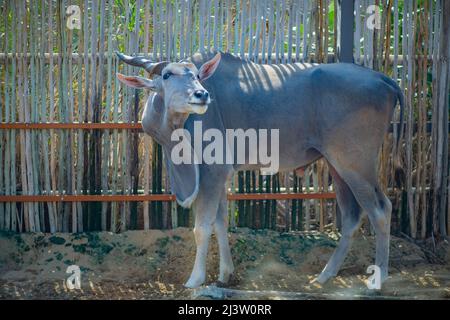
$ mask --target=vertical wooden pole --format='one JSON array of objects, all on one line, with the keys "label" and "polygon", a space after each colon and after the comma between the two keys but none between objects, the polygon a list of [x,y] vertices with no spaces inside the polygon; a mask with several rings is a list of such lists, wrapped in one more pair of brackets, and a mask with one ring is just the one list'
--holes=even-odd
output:
[{"label": "vertical wooden pole", "polygon": [[[107,11],[108,9],[107,20],[108,25],[107,32],[107,71],[105,112],[103,118],[105,122],[110,122],[111,117],[112,91],[112,60],[113,52],[112,48],[113,26],[113,6],[112,2],[108,2]],[[111,139],[110,130],[105,130],[102,136],[103,140],[102,161],[101,159],[102,166],[101,171],[102,169],[102,190],[104,194],[108,194],[109,186],[109,180],[110,154]],[[101,222],[101,230],[107,230],[107,215],[109,204],[105,202],[102,203]],[[106,18],[106,13],[103,6],[103,13]]]},{"label": "vertical wooden pole", "polygon": [[438,120],[439,118],[437,133],[436,164],[436,169],[440,170],[441,174],[436,174],[435,187],[434,191],[436,195],[434,200],[435,206],[435,212],[438,212],[438,218],[435,222],[435,232],[437,231],[445,237],[450,230],[450,212],[447,213],[447,220],[446,217],[446,205],[448,193],[447,187],[449,174],[448,145],[448,128],[449,82],[450,62],[449,64],[450,52],[449,40],[450,36],[450,3],[447,1],[442,1],[442,9],[440,17],[441,23],[439,45],[439,63],[436,76],[437,92],[437,100]]},{"label": "vertical wooden pole", "polygon": [[[6,142],[6,131],[0,132],[0,191],[2,195],[6,188],[4,185],[4,172],[3,168],[4,164],[4,156],[3,158]],[[5,230],[5,204],[1,202],[0,207],[0,230]],[[0,122],[5,122],[3,115],[7,113],[4,101],[0,101]],[[0,4],[1,9],[5,22],[5,26],[7,25],[7,6],[3,0]],[[6,64],[4,65],[0,65],[0,76],[3,75],[2,79],[5,79],[7,66]],[[0,93],[4,97],[6,97],[6,80],[3,83],[3,89],[0,85]],[[5,40],[7,29],[5,28],[3,36],[0,36],[3,42]],[[2,74],[2,70],[6,72]]]},{"label": "vertical wooden pole", "polygon": [[[149,194],[150,188],[150,152],[151,138],[147,134],[143,134],[143,141],[144,163],[143,162],[144,170],[143,182],[144,188],[144,194]],[[143,50],[146,55],[150,54],[149,49],[149,38],[150,32],[149,28],[150,22],[150,0],[145,1],[145,10],[144,31],[147,36],[144,39],[144,46]],[[144,200],[143,205],[143,216],[144,230],[148,230],[150,225],[149,212],[149,202]],[[183,34],[180,40],[180,53],[183,49]],[[145,94],[144,100],[148,100],[148,94]],[[181,12],[181,18],[184,22],[183,12]],[[179,54],[183,57],[184,52]],[[182,7],[183,5],[185,1],[182,1]],[[183,26],[180,31],[183,32]],[[154,44],[154,36],[152,40]]]},{"label": "vertical wooden pole", "polygon": [[353,38],[354,8],[354,0],[338,0],[337,17],[337,22],[338,26],[337,31],[337,40],[338,46],[337,51],[338,61],[343,62],[353,62]]},{"label": "vertical wooden pole", "polygon": [[[2,140],[1,152],[5,153],[4,159],[0,168],[2,171],[0,188],[4,187],[5,195],[9,195],[11,191],[10,173],[11,159],[10,147],[11,145],[11,132],[7,131],[4,136],[4,144]],[[8,64],[6,58],[3,63],[4,77],[4,82],[3,93],[5,98],[4,103],[4,122],[7,123],[10,121],[10,92],[13,89],[8,86],[10,85],[9,80],[10,64]],[[5,1],[3,6],[4,28],[4,46],[3,48],[4,52],[9,52],[9,41],[10,25],[8,17],[10,9],[10,5],[8,1]],[[11,203],[5,203],[5,207],[2,213],[2,221],[0,225],[1,230],[10,230],[11,222]]]},{"label": "vertical wooden pole", "polygon": [[416,6],[416,0],[412,0],[408,5],[405,10],[408,16],[407,31],[408,36],[407,45],[407,57],[408,55],[407,63],[408,67],[407,90],[407,121],[406,144],[407,168],[407,178],[406,180],[408,196],[408,204],[410,228],[411,237],[415,239],[417,230],[416,213],[414,202],[415,193],[414,193],[412,176],[413,170],[413,128],[414,124],[413,111],[413,90],[415,75],[414,77],[415,70],[414,66],[415,62],[413,58],[415,50],[414,46],[415,46],[415,35],[414,20],[413,18]]},{"label": "vertical wooden pole", "polygon": [[303,8],[304,8],[302,20],[303,20],[303,54],[302,56],[303,62],[306,62],[308,58],[309,54],[308,39],[309,30],[308,26],[309,26],[308,20],[308,16],[310,17],[309,5],[309,1],[308,0],[304,0]]}]

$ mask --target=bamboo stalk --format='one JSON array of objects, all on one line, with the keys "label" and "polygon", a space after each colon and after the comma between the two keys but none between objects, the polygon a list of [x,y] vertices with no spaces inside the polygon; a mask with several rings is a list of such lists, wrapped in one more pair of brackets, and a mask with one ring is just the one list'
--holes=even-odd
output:
[{"label": "bamboo stalk", "polygon": [[446,198],[448,195],[448,191],[446,188],[449,174],[448,145],[448,111],[449,99],[448,95],[449,89],[449,80],[450,66],[449,62],[450,54],[449,44],[450,30],[450,23],[449,19],[450,11],[450,6],[448,2],[442,0],[442,9],[440,17],[442,29],[440,33],[439,46],[439,64],[437,70],[437,83],[438,87],[437,96],[438,110],[441,121],[439,121],[437,149],[437,170],[442,169],[442,173],[437,175],[435,182],[435,192],[438,196],[435,200],[438,214],[438,218],[435,222],[435,231],[439,231],[440,235],[447,236],[447,231],[446,223],[450,220],[448,212],[446,220],[445,206]]},{"label": "bamboo stalk", "polygon": [[[15,196],[17,188],[16,160],[16,131],[12,129],[11,133],[10,142],[11,164],[10,163],[11,175],[11,183],[10,194]],[[15,122],[17,117],[17,113],[16,112],[17,108],[13,108],[12,106],[16,104],[16,78],[17,62],[14,58],[11,65],[11,110],[11,122]],[[18,223],[19,212],[17,210],[16,203],[11,203],[11,207],[10,218],[11,219],[10,230],[14,230],[18,229],[20,232],[22,229],[22,223]],[[12,52],[15,54],[17,50],[17,31],[17,11],[12,9],[12,24],[11,28],[12,34]],[[15,8],[15,1],[11,0],[9,8]]]},{"label": "bamboo stalk", "polygon": [[[11,179],[11,158],[15,158],[11,152],[13,132],[7,131],[5,135],[5,154],[3,168],[0,167],[4,173],[4,179],[5,195],[10,195],[12,190]],[[10,92],[14,91],[12,86],[10,88],[9,75],[9,65],[4,61],[4,82],[5,110],[4,121],[9,122],[11,117],[10,96]],[[15,206],[15,204],[6,203],[3,221],[3,230],[11,230],[11,221],[12,211]],[[5,52],[9,50],[9,36],[10,30],[8,20],[6,17],[3,22],[5,22],[4,29],[5,30],[4,47]],[[4,8],[4,18],[9,10],[10,5],[9,1],[5,1]],[[11,64],[11,69],[14,67]],[[12,77],[14,79],[14,73]]]},{"label": "bamboo stalk", "polygon": [[[311,218],[311,205],[310,201],[306,201],[305,204],[305,230],[308,231],[310,230]],[[306,192],[310,194],[310,186],[311,180],[310,176],[311,176],[313,170],[313,166],[309,166],[305,171],[305,182]]]},{"label": "bamboo stalk", "polygon": [[[413,62],[409,60],[408,63],[407,102],[408,100],[407,121],[407,128],[406,139],[407,143],[406,147],[407,163],[407,178],[408,204],[410,224],[410,234],[415,239],[417,230],[416,215],[414,204],[414,195],[412,190],[413,184],[412,178],[413,166],[413,156],[412,152],[413,138],[412,134],[413,114],[413,99],[414,69]],[[408,15],[408,19],[407,23],[408,27],[408,35],[412,36],[414,31],[413,27],[414,23],[412,16],[414,11],[416,1],[414,0],[407,6],[405,4],[405,10]],[[411,56],[414,50],[414,41],[408,38],[407,42],[408,44],[408,55]],[[412,37],[413,40],[416,37]]]},{"label": "bamboo stalk", "polygon": [[[118,130],[114,129],[113,133],[112,142],[112,150],[113,154],[112,159],[112,168],[113,166],[112,175],[112,181],[111,186],[114,195],[117,191],[118,185],[119,157],[118,138]],[[119,107],[119,82],[117,76],[114,79],[114,103],[113,118],[114,122],[118,121]],[[119,206],[117,203],[113,203],[111,210],[111,223],[110,230],[115,233],[118,229],[118,218]],[[118,71],[118,62],[117,60],[114,67],[115,73],[119,72]]]},{"label": "bamboo stalk", "polygon": [[213,19],[211,10],[213,3],[212,1],[206,1],[205,9],[206,23],[205,27],[206,41],[206,51],[209,51],[211,46],[212,26],[213,22],[212,21]]},{"label": "bamboo stalk", "polygon": [[[185,49],[185,45],[186,41],[185,40],[186,34],[185,25],[186,21],[185,17],[186,13],[186,1],[182,0],[181,2],[180,13],[180,46],[179,50],[180,54],[180,58],[183,59],[186,57]],[[155,25],[153,25],[153,30],[155,27]],[[153,38],[153,43],[155,43],[154,39]]]},{"label": "bamboo stalk", "polygon": [[[3,156],[7,147],[8,140],[6,138],[7,133],[0,132],[0,192],[6,192],[6,187],[4,184],[5,179],[4,164],[5,160]],[[6,207],[2,203],[0,206],[0,230],[6,230]],[[9,117],[9,110],[6,110],[6,101],[0,101],[0,120],[3,121],[3,114],[5,114],[5,117]],[[3,92],[3,96],[7,99],[7,83],[6,80],[3,84],[3,91],[0,85],[0,92]],[[7,71],[7,65],[0,65],[0,76],[3,69],[3,79],[7,78],[6,77]],[[3,1],[1,2],[2,14],[5,16],[7,12],[7,5]],[[5,19],[5,33],[2,40],[8,36],[6,36],[7,30],[7,19]],[[5,159],[7,156],[5,153]]]},{"label": "bamboo stalk", "polygon": [[[83,161],[84,157],[83,152],[83,133],[80,129],[76,132],[77,138],[77,146],[76,159],[73,160],[76,161],[76,173],[75,177],[76,181],[75,188],[74,192],[81,194],[82,193],[83,171]],[[84,111],[83,94],[83,67],[82,60],[79,58],[77,66],[77,102],[78,121],[80,124],[83,120]],[[76,221],[76,226],[72,224],[72,229],[76,232],[83,232],[83,209],[81,203],[75,203],[77,216]],[[84,39],[85,25],[82,25],[79,31],[78,42],[78,51],[80,55],[83,52],[85,44],[83,40]],[[80,11],[82,11],[83,5],[83,1],[79,0]]]},{"label": "bamboo stalk", "polygon": [[329,34],[329,13],[328,15],[329,9],[329,0],[325,0],[325,2],[323,10],[324,20],[323,24],[324,32],[323,39],[324,37],[324,46],[323,44],[324,57],[323,59],[324,63],[328,63],[328,54]]},{"label": "bamboo stalk", "polygon": [[232,42],[232,1],[234,0],[227,0],[226,5],[227,10],[226,13],[226,37],[227,41],[226,46],[226,52],[231,52]]},{"label": "bamboo stalk", "polygon": [[[295,35],[295,60],[298,61],[300,60],[300,42],[301,34],[300,32],[301,28],[300,19],[301,15],[300,14],[301,4],[301,0],[296,0],[294,3],[293,7],[295,18],[295,26],[296,30]],[[304,10],[303,13],[304,15]]]},{"label": "bamboo stalk", "polygon": [[[290,208],[290,201],[286,200],[284,203],[284,212],[285,226],[285,230],[286,232],[290,231],[293,227],[291,223]],[[284,185],[286,188],[288,193],[292,192],[291,191],[291,187],[290,189],[292,178],[292,172],[290,172],[284,174]]]},{"label": "bamboo stalk", "polygon": [[[236,227],[236,218],[235,214],[236,210],[236,202],[234,201],[230,201],[229,208],[229,214],[230,228],[232,228],[232,229]],[[236,176],[237,175],[233,174],[230,179],[230,187],[231,193],[235,193],[235,178]]]},{"label": "bamboo stalk", "polygon": [[[419,103],[418,107],[419,109],[419,126],[420,128],[417,133],[418,141],[419,145],[418,150],[418,184],[420,192],[420,198],[418,197],[421,207],[421,237],[423,240],[426,236],[427,230],[427,214],[426,187],[427,165],[426,167],[427,157],[427,146],[428,144],[426,130],[427,115],[426,108],[426,99],[428,91],[427,86],[427,74],[428,68],[427,63],[427,59],[423,59],[419,65],[419,77],[418,81]],[[428,25],[427,21],[428,17],[428,0],[425,0],[424,5],[424,10],[420,14],[420,22],[421,28],[418,40],[423,39],[424,45],[422,49],[425,56],[428,54]]]},{"label": "bamboo stalk", "polygon": [[[291,220],[290,225],[291,223],[291,230],[296,231],[294,230],[298,230],[298,206],[299,202],[296,199],[292,200],[291,211]],[[296,171],[294,170],[292,174],[293,186],[293,192],[296,193],[298,192],[298,185],[299,179],[298,179]]]},{"label": "bamboo stalk", "polygon": [[[172,51],[173,46],[172,43],[172,29],[173,25],[172,16],[172,6],[171,1],[166,1],[166,37],[167,35],[166,42],[166,56],[170,62],[173,58]],[[137,33],[133,35],[133,41],[137,45],[136,49],[138,47],[137,38]],[[134,20],[136,21],[135,28],[139,23],[139,19]]]},{"label": "bamboo stalk", "polygon": [[[32,112],[31,99],[35,99],[32,96],[30,100],[30,92],[28,78],[28,67],[25,60],[21,59],[22,70],[21,75],[23,76],[22,81],[22,92],[23,96],[21,100],[23,104],[24,117],[26,122],[31,122]],[[33,169],[32,146],[32,136],[30,132],[25,132],[25,148],[23,149],[26,153],[25,157],[26,165],[26,179],[28,194],[34,194],[34,185],[35,187]],[[23,26],[22,33],[23,31],[22,40],[22,46],[21,50],[25,53],[28,49],[28,41],[27,37],[28,33],[28,22],[30,18],[28,17],[26,4],[24,3],[21,7]],[[35,205],[36,204],[30,203],[28,207],[29,225],[30,229],[29,230],[33,232],[39,230],[39,224],[36,216],[37,212]]]},{"label": "bamboo stalk", "polygon": [[[47,99],[47,93],[45,85],[44,54],[45,46],[41,44],[40,59],[40,81],[41,105],[40,114],[42,122],[47,122],[47,109],[46,105]],[[51,192],[50,172],[49,153],[49,148],[48,144],[49,138],[48,132],[43,132],[41,136],[42,137],[41,141],[43,157],[44,177],[44,190],[47,192]],[[48,216],[49,224],[49,231],[52,233],[56,232],[55,219],[55,208],[53,203],[47,203]],[[43,0],[41,3],[41,42],[45,42],[45,26],[46,16],[45,1]]]},{"label": "bamboo stalk", "polygon": [[[150,187],[150,151],[151,139],[148,135],[144,135],[144,139],[143,143],[144,147],[144,180],[144,193],[149,195]],[[183,26],[184,28],[184,7],[185,1],[182,1],[181,18],[181,31],[182,33],[180,37],[180,58],[184,58],[183,45],[183,41],[184,37],[183,33],[184,31]],[[143,212],[144,230],[148,230],[150,225],[149,214],[149,202],[145,201],[143,204]],[[144,25],[145,33],[149,35],[150,15],[150,0],[145,2],[145,18]],[[144,52],[149,53],[149,47],[148,36],[144,40]],[[147,94],[144,100],[149,99]]]},{"label": "bamboo stalk", "polygon": [[[199,0],[199,46],[199,51],[203,53],[205,52],[205,33],[204,35],[205,27],[206,6],[206,4],[205,0]],[[214,40],[214,44],[216,48],[216,43]],[[214,20],[217,21],[217,19]]]},{"label": "bamboo stalk", "polygon": [[[225,3],[224,0],[220,0],[222,1],[219,1],[219,20],[218,27],[221,35],[223,34],[223,24],[224,8]],[[219,42],[218,44],[221,51],[223,48],[223,36],[221,36],[219,38]]]},{"label": "bamboo stalk", "polygon": [[[17,84],[19,103],[18,109],[19,113],[19,121],[25,121],[25,114],[30,115],[26,112],[25,105],[24,96],[25,96],[23,80],[24,68],[23,59],[18,62],[18,80]],[[26,153],[26,138],[24,132],[20,132],[19,136],[20,146],[21,175],[22,189],[25,194],[28,194],[27,168]],[[30,222],[30,215],[32,210],[28,203],[24,203],[23,206],[24,213],[23,218],[24,216],[25,231],[34,231],[34,220]],[[21,30],[20,25],[18,24],[16,25],[17,31],[17,39],[18,45],[17,49],[19,53],[24,51],[23,46],[24,44],[22,39],[24,34],[24,30]],[[18,15],[20,21],[24,21],[23,9],[20,4],[16,4],[16,11]]]},{"label": "bamboo stalk", "polygon": [[[354,43],[354,59],[355,63],[360,64],[361,64],[361,33],[361,0],[355,0],[355,22]],[[337,10],[336,6],[334,10]]]},{"label": "bamboo stalk", "polygon": [[[62,35],[58,39],[58,48],[61,53],[58,57],[58,75],[59,79],[58,86],[58,104],[59,118],[61,122],[69,122],[69,99],[67,90],[64,89],[68,82],[68,59],[67,55],[68,51],[68,46],[67,33],[63,32],[66,27],[65,0],[57,3],[57,32]],[[70,193],[70,173],[72,165],[70,161],[71,154],[70,151],[70,141],[68,132],[60,132],[59,147],[58,186],[60,193],[64,190]],[[60,229],[64,232],[69,232],[69,227],[70,211],[69,204],[63,204],[61,207],[62,218],[60,221]]]},{"label": "bamboo stalk", "polygon": [[[4,158],[3,158],[6,141],[6,133],[0,131],[0,192],[4,192],[6,188],[4,185],[4,172],[3,168],[4,162]],[[4,204],[0,204],[0,230],[5,230],[5,208]],[[5,103],[4,101],[0,101],[0,120],[4,121],[3,120],[3,114],[7,114]],[[7,12],[6,4],[2,1],[0,5],[3,16],[5,16]],[[0,75],[2,74],[2,70],[4,70],[3,79],[5,78],[7,66],[5,65],[0,66]],[[6,96],[6,88],[7,84],[5,81],[3,84],[3,91],[0,85],[0,92],[4,92],[2,96]],[[5,27],[5,33],[7,30]],[[3,35],[4,38],[7,35]],[[7,25],[7,23],[4,24]]]},{"label": "bamboo stalk", "polygon": [[304,0],[303,5],[304,9],[303,18],[303,29],[304,27],[303,34],[303,61],[306,62],[306,60],[309,55],[308,36],[309,32],[308,25],[307,13],[309,12],[309,2],[308,0]]},{"label": "bamboo stalk", "polygon": [[[131,151],[128,143],[131,139],[127,133],[121,135],[121,150],[120,148],[121,176],[122,192],[125,194],[130,194],[131,184],[129,161],[131,155]],[[131,35],[129,29],[129,19],[131,15],[131,7],[128,0],[124,1],[125,11],[125,50],[128,51],[133,50]],[[123,90],[121,112],[124,118],[124,122],[131,122],[131,114],[130,101],[131,89],[127,87]],[[129,217],[129,208],[128,203],[124,203],[121,205],[120,220],[120,225],[119,230],[122,232],[127,230]],[[132,74],[134,70],[129,65],[125,65],[126,74]],[[163,50],[161,46],[159,50]],[[161,5],[161,11],[163,6]]]},{"label": "bamboo stalk", "polygon": [[[69,55],[72,51],[73,41],[73,31],[69,28],[68,33],[67,57],[66,58],[68,69],[67,82],[68,86],[68,100],[67,104],[68,108],[66,113],[68,122],[70,123],[74,121],[75,104],[74,91],[74,79],[73,62]],[[73,163],[76,163],[77,154],[73,154],[74,141],[75,137],[73,132],[69,131],[67,134],[67,148],[68,152],[66,160],[67,166],[67,192],[73,194],[76,189],[76,172],[73,167]],[[76,232],[78,223],[77,204],[73,202],[67,209],[69,215],[70,211],[71,221],[71,228],[72,232]],[[63,22],[66,27],[66,18]],[[62,9],[65,11],[65,5]],[[66,222],[69,226],[69,221]],[[69,230],[68,226],[66,230]]]},{"label": "bamboo stalk", "polygon": [[244,57],[245,47],[246,49],[245,43],[246,29],[245,27],[247,19],[246,7],[247,9],[246,1],[244,0],[242,0],[241,15],[240,23],[241,27],[240,32],[240,56],[241,58]]},{"label": "bamboo stalk", "polygon": [[[88,0],[84,0],[84,6],[83,4],[84,12],[83,17],[84,21],[83,26],[83,31],[84,67],[84,102],[83,115],[84,122],[89,122],[91,118],[90,93],[90,62],[89,56],[90,46],[89,35],[92,29],[92,25],[89,24],[89,4]],[[89,137],[88,132],[83,132],[83,140],[82,138],[83,145],[82,152],[79,156],[83,158],[81,171],[83,175],[81,185],[84,194],[87,194],[89,190],[88,180],[89,174],[89,148],[88,150]],[[83,221],[82,228],[83,231],[89,230],[89,224],[88,226],[89,216],[88,207],[84,202],[82,205],[82,215],[81,220]]]},{"label": "bamboo stalk", "polygon": [[280,37],[281,39],[282,19],[281,8],[281,4],[275,3],[274,7],[275,15],[276,13],[276,18],[275,39],[275,63],[281,63],[280,53],[281,49],[280,47],[281,43]]},{"label": "bamboo stalk", "polygon": [[293,25],[294,19],[293,15],[295,15],[295,11],[293,9],[294,4],[292,0],[289,4],[288,27],[288,44],[287,63],[291,63],[292,59],[292,54],[293,38],[292,40],[293,34]]},{"label": "bamboo stalk", "polygon": [[[96,93],[94,108],[95,122],[100,122],[102,118],[102,103],[104,79],[104,71],[105,65],[103,62],[105,50],[105,46],[103,45],[105,42],[105,19],[107,16],[105,11],[106,5],[105,0],[101,0],[99,13],[100,19],[99,31],[100,33],[98,38],[99,58],[96,71],[97,75],[97,80],[95,93]],[[95,183],[96,193],[101,194],[107,178],[103,174],[104,170],[103,169],[107,164],[107,160],[103,161],[104,157],[103,155],[105,147],[103,144],[104,137],[101,131],[94,131],[93,135],[95,142],[95,177],[96,175]],[[105,203],[96,203],[96,211],[101,213],[100,219],[96,219],[97,230],[106,230],[106,213],[108,205]],[[108,46],[108,50],[111,50],[108,55],[109,60],[113,51]],[[108,72],[108,76],[110,76],[110,72]],[[108,67],[110,65],[107,61]]]},{"label": "bamboo stalk", "polygon": [[272,60],[272,54],[274,42],[273,38],[274,28],[274,6],[273,1],[269,1],[269,9],[268,7],[269,13],[268,39],[267,58],[267,63],[270,64]]},{"label": "bamboo stalk", "polygon": [[281,13],[280,30],[280,40],[279,38],[280,43],[280,47],[281,63],[286,63],[285,53],[284,44],[286,19],[286,0],[281,0],[281,10],[280,15]]},{"label": "bamboo stalk", "polygon": [[267,63],[266,57],[267,47],[268,35],[267,24],[268,4],[268,0],[263,0],[265,1],[260,2],[262,14],[261,25],[262,32],[261,59],[261,63]]},{"label": "bamboo stalk", "polygon": [[[108,10],[107,48],[107,62],[106,101],[105,111],[103,117],[104,121],[109,122],[111,117],[112,91],[112,55],[113,19],[113,7],[111,3],[109,3]],[[108,188],[109,178],[110,154],[111,138],[110,131],[106,130],[102,136],[103,140],[102,163],[102,190],[104,194]],[[101,229],[103,230],[107,230],[107,222],[108,204],[103,202],[102,204]],[[148,27],[146,30],[148,35]],[[148,42],[148,37],[146,37],[146,38]]]},{"label": "bamboo stalk", "polygon": [[[38,2],[34,1],[33,3],[30,3],[29,13],[30,19],[29,30],[28,34],[30,35],[30,50],[34,57],[30,62],[30,95],[31,121],[38,122],[38,99],[39,99],[37,90],[39,79],[38,81],[37,60],[37,47],[36,43],[38,39],[37,32],[38,29],[37,24],[37,19],[32,18],[38,16]],[[31,171],[33,182],[33,193],[38,194],[40,189],[38,172],[40,165],[40,161],[37,141],[38,137],[36,132],[31,132],[31,151],[32,171]],[[45,227],[44,222],[44,213],[36,203],[33,207],[34,211],[34,216],[36,227],[36,231],[39,232],[43,231]]]},{"label": "bamboo stalk", "polygon": [[316,40],[316,51],[318,56],[318,60],[321,64],[323,61],[323,4],[324,6],[323,1],[325,0],[319,0],[317,1],[316,22],[316,31],[315,33],[316,37],[315,42]]},{"label": "bamboo stalk", "polygon": [[248,39],[248,56],[249,56],[251,60],[253,56],[253,43],[254,45],[253,36],[254,38],[253,34],[254,14],[254,2],[250,1],[249,3],[248,22],[248,28],[249,32]]},{"label": "bamboo stalk", "polygon": [[260,50],[261,30],[261,18],[262,14],[261,5],[262,2],[258,3],[255,3],[256,7],[255,24],[256,24],[255,37],[255,45],[253,57],[253,61],[257,61],[259,54]]},{"label": "bamboo stalk", "polygon": [[[317,166],[317,191],[314,192],[323,192],[325,182],[324,179],[324,165],[323,160],[319,160]],[[317,218],[317,213],[319,217],[319,231],[322,232],[324,231],[325,221],[325,203],[322,198],[319,202],[318,211],[318,213],[316,210],[316,220]]]}]

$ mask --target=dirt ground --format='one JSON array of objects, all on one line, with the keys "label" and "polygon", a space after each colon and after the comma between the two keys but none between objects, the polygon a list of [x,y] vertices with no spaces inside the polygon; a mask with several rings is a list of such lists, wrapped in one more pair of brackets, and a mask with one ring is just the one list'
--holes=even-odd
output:
[{"label": "dirt ground", "polygon": [[[195,257],[195,247],[192,230],[184,228],[173,230],[130,231],[119,234],[105,232],[73,234],[30,234],[0,233],[0,299],[194,299],[196,291],[184,289],[183,284],[189,276]],[[405,239],[392,237],[390,259],[390,277],[380,291],[368,290],[365,283],[368,276],[365,269],[374,262],[374,240],[372,236],[358,235],[338,277],[323,286],[311,282],[323,268],[337,243],[338,236],[331,232],[323,234],[312,232],[281,233],[265,230],[238,229],[229,234],[236,271],[228,289],[248,290],[238,298],[257,299],[261,298],[278,299],[294,298],[309,299],[359,299],[363,298],[402,299],[450,299],[450,244],[445,239],[436,244],[429,243],[419,246]],[[217,280],[218,266],[218,254],[216,241],[213,237],[208,258],[208,285]],[[67,266],[77,264],[81,270],[81,290],[69,290],[65,283]]]}]

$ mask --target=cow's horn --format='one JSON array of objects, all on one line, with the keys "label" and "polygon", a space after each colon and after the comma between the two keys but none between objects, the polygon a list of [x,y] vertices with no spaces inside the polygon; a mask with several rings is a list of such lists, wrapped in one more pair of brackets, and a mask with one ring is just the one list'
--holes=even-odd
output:
[{"label": "cow's horn", "polygon": [[150,75],[160,75],[163,69],[169,62],[165,61],[154,63],[150,60],[142,56],[136,56],[134,57],[125,55],[117,51],[116,50],[116,54],[120,60],[130,65],[144,68]]}]

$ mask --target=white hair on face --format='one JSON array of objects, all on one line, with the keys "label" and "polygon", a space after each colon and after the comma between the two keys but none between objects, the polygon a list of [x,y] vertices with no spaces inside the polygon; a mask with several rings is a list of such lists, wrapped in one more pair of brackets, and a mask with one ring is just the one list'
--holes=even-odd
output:
[{"label": "white hair on face", "polygon": [[170,71],[171,73],[179,75],[182,75],[187,73],[186,70],[187,69],[195,74],[198,74],[198,70],[194,64],[190,63],[172,63],[170,64],[164,68],[163,73]]}]

